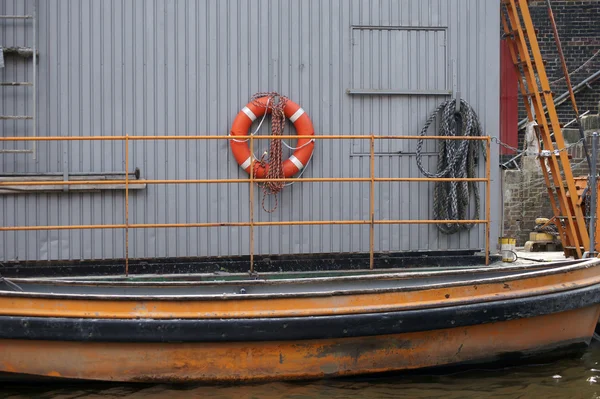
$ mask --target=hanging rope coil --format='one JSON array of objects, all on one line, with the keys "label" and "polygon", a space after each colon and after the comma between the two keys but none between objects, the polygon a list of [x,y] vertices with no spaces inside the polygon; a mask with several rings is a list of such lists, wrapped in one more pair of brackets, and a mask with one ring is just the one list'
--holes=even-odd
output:
[{"label": "hanging rope coil", "polygon": [[[284,109],[288,100],[287,97],[279,95],[277,92],[262,92],[253,95],[250,101],[255,105],[266,109],[265,115],[270,109],[271,113],[271,135],[276,136],[281,136],[284,132],[286,119]],[[266,179],[281,179],[285,178],[283,167],[282,152],[282,139],[271,139],[268,153],[264,153],[255,165],[254,174],[256,178],[256,167],[260,165],[267,168]],[[278,194],[285,186],[284,182],[274,181],[270,181],[262,184],[263,193],[262,206],[266,212],[271,213],[277,209],[278,203]],[[265,206],[265,199],[272,195],[276,199],[273,208],[267,210]],[[257,100],[264,97],[268,98],[266,105]],[[268,155],[268,160],[264,159]]]},{"label": "hanging rope coil", "polygon": [[[479,155],[478,148],[482,145],[476,140],[442,140],[439,146],[437,170],[434,174],[423,168],[423,138],[417,141],[416,158],[417,166],[423,175],[434,178],[474,178],[476,174],[476,167]],[[476,182],[436,182],[434,187],[433,214],[435,220],[479,220],[480,208],[480,193]],[[456,113],[456,100],[449,100],[440,104],[427,120],[419,136],[425,136],[429,128],[440,112],[442,113],[439,125],[438,136],[482,136],[482,130],[480,122],[474,110],[466,101],[460,99],[460,112]],[[465,230],[470,230],[474,224],[445,223],[437,225],[439,230],[446,234],[453,234]],[[471,196],[474,200],[474,216],[468,218]]]}]

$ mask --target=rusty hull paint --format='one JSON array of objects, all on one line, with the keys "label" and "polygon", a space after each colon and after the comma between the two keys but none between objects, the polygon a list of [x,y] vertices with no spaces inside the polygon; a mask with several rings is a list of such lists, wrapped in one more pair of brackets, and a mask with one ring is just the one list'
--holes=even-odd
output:
[{"label": "rusty hull paint", "polygon": [[353,294],[334,294],[326,296],[299,296],[252,298],[245,298],[239,295],[213,298],[137,300],[120,298],[52,297],[52,295],[36,296],[18,292],[4,293],[0,298],[0,315],[19,316],[104,318],[124,319],[131,318],[158,318],[162,319],[181,318],[234,318],[279,317],[356,314],[436,307],[508,299],[557,292],[589,286],[600,282],[600,265],[568,272],[520,279],[511,281],[485,284],[453,286],[439,288]]},{"label": "rusty hull paint", "polygon": [[89,343],[53,341],[0,340],[0,371],[41,376],[110,381],[166,382],[202,381],[207,382],[306,379],[406,370],[488,360],[510,353],[535,353],[575,342],[589,344],[600,313],[600,304],[590,307],[544,316],[480,325],[432,331],[382,336],[303,341],[170,344]]}]

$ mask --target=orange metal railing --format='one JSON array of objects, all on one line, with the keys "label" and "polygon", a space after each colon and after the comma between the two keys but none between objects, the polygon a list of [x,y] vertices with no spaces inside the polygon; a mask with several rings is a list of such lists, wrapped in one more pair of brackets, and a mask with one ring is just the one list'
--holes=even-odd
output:
[{"label": "orange metal railing", "polygon": [[[370,140],[370,177],[336,178],[307,178],[257,179],[251,174],[247,179],[174,179],[134,180],[139,184],[206,184],[249,183],[249,196],[250,216],[248,222],[135,224],[129,224],[129,174],[125,173],[125,224],[85,225],[25,226],[0,227],[0,231],[65,230],[94,229],[125,229],[125,275],[129,270],[129,229],[162,228],[250,227],[250,271],[254,272],[254,227],[270,226],[333,225],[370,225],[369,243],[370,269],[374,269],[374,247],[375,225],[438,224],[448,223],[465,224],[485,224],[485,261],[489,265],[490,241],[490,184],[491,138],[487,136],[475,137],[453,136],[390,136],[372,135],[337,135],[303,136],[290,135],[274,136],[248,136],[251,154],[254,149],[254,140],[307,138],[316,140],[353,139]],[[326,220],[259,222],[254,222],[254,184],[268,181],[290,182],[294,181],[313,182],[369,182],[370,190],[369,220]],[[486,167],[485,178],[379,178],[375,177],[375,143],[377,139],[432,140],[469,140],[486,141]],[[477,220],[375,220],[375,182],[452,182],[482,182],[486,184],[485,219]],[[130,141],[153,140],[231,140],[230,136],[209,136],[205,135],[187,136],[78,136],[62,137],[58,136],[36,137],[0,137],[1,141],[124,141],[125,151],[125,171],[129,171],[129,149]],[[25,186],[84,185],[88,184],[101,185],[120,184],[121,180],[80,180],[76,181],[20,181],[0,182],[0,186]],[[251,157],[251,170],[254,170],[254,157]]]}]

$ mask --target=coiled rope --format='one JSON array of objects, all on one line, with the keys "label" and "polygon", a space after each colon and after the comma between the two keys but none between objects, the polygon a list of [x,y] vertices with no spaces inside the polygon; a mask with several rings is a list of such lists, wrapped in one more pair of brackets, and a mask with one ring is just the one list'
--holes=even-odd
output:
[{"label": "coiled rope", "polygon": [[546,233],[551,235],[555,237],[559,237],[558,229],[555,224],[549,224],[545,226],[543,225],[545,224],[536,224],[533,229],[534,232],[542,233]]},{"label": "coiled rope", "polygon": [[[423,175],[434,178],[474,178],[476,173],[476,166],[479,155],[478,148],[482,144],[476,140],[441,140],[439,147],[437,170],[435,174],[424,169],[422,158],[423,138],[417,141],[416,158],[417,166]],[[434,187],[433,214],[435,220],[479,220],[480,208],[480,193],[476,182],[436,182]],[[442,113],[438,136],[482,136],[482,130],[480,122],[473,108],[464,99],[460,101],[460,112],[456,114],[456,100],[452,99],[440,104],[427,120],[419,136],[425,136],[429,128],[441,111]],[[465,230],[470,230],[474,224],[446,223],[437,225],[438,229],[446,234],[453,234]],[[474,200],[474,216],[468,218],[471,195]]]},{"label": "coiled rope", "polygon": [[[288,98],[280,95],[276,92],[262,92],[254,94],[251,98],[251,102],[258,107],[266,108],[265,117],[269,109],[271,110],[271,135],[276,136],[283,136],[286,119],[284,111]],[[285,177],[283,169],[282,152],[282,139],[271,139],[270,141],[267,161],[265,161],[266,151],[255,164],[254,177],[256,177],[256,169],[259,165],[267,169],[266,179],[282,179]],[[266,212],[271,213],[277,209],[278,203],[278,194],[285,186],[284,182],[276,181],[270,181],[262,184],[263,193],[262,206]],[[265,207],[265,199],[271,195],[275,197],[275,203],[272,209],[267,210]],[[264,97],[268,97],[266,104],[259,102],[258,99]]]}]

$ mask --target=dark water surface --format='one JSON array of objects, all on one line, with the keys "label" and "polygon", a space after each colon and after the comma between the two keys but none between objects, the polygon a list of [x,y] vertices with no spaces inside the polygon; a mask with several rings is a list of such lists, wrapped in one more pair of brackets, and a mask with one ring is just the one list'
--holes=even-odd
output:
[{"label": "dark water surface", "polygon": [[175,399],[184,398],[231,398],[235,399],[282,398],[298,399],[313,398],[425,398],[484,398],[488,399],[505,398],[583,398],[587,399],[600,398],[600,344],[594,343],[585,354],[542,364],[533,364],[508,368],[478,369],[450,373],[438,370],[433,374],[398,375],[373,378],[352,378],[311,382],[275,383],[229,386],[186,385],[181,386],[157,385],[85,383],[6,384],[0,385],[0,397],[5,398],[161,398]]}]

